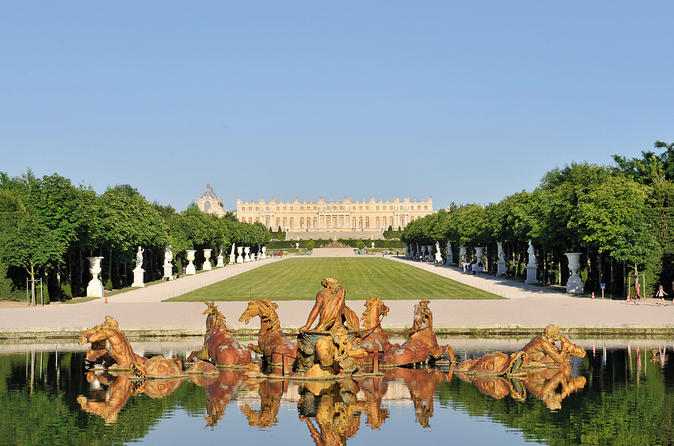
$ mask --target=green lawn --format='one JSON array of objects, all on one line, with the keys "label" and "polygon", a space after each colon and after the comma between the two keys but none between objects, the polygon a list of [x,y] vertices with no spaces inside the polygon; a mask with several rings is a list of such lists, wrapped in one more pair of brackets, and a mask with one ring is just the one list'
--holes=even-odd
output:
[{"label": "green lawn", "polygon": [[304,258],[300,259],[289,259],[263,266],[253,270],[168,300],[173,301],[236,300],[263,298],[275,300],[313,300],[317,292],[321,289],[320,280],[325,277],[335,277],[347,290],[347,299],[366,299],[373,295],[386,300],[397,299],[417,300],[422,298],[435,299],[501,299],[498,296],[405,264],[379,258]]}]

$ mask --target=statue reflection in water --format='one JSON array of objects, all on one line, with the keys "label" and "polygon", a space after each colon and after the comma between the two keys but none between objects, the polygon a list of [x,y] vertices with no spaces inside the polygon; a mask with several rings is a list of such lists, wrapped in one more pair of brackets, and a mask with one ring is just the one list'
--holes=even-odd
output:
[{"label": "statue reflection in water", "polygon": [[227,405],[243,385],[246,377],[242,372],[234,370],[223,370],[217,375],[196,375],[191,377],[192,382],[196,385],[204,388],[206,399],[206,406],[207,414],[205,418],[207,427],[215,427],[224,414]]},{"label": "statue reflection in water", "polygon": [[185,378],[154,380],[139,379],[135,376],[128,373],[121,373],[115,376],[105,373],[100,375],[93,372],[88,372],[85,377],[89,383],[98,387],[89,398],[79,394],[77,400],[83,411],[99,416],[104,419],[106,426],[115,423],[119,413],[127,403],[130,397],[138,395],[145,394],[153,399],[160,399],[174,392],[184,382]]}]

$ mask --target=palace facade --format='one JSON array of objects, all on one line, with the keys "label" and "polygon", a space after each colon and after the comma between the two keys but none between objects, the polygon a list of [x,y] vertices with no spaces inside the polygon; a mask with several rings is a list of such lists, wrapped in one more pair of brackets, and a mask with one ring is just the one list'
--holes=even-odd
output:
[{"label": "palace facade", "polygon": [[202,212],[210,214],[214,214],[218,216],[224,216],[226,212],[223,206],[222,200],[214,191],[211,185],[207,183],[206,189],[198,199],[196,203],[198,207]]},{"label": "palace facade", "polygon": [[432,198],[422,201],[396,198],[392,201],[378,201],[371,197],[369,201],[353,201],[347,196],[341,201],[327,201],[322,197],[317,201],[301,201],[297,198],[293,201],[277,201],[273,198],[268,201],[264,199],[257,201],[242,201],[237,198],[236,215],[239,220],[251,223],[260,222],[274,230],[281,228],[289,233],[304,233],[317,232],[338,233],[361,232],[381,233],[390,226],[395,229],[404,227],[413,220],[433,213]]}]

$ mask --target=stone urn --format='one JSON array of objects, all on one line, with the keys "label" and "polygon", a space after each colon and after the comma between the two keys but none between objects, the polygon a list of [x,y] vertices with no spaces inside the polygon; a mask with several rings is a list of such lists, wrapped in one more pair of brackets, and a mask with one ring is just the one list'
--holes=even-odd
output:
[{"label": "stone urn", "polygon": [[299,242],[296,242],[295,247],[296,245],[296,249],[299,249]]},{"label": "stone urn", "polygon": [[87,289],[87,297],[104,297],[104,288],[99,276],[102,270],[101,266],[101,262],[104,257],[96,256],[98,257],[87,257],[90,263],[90,268],[89,268],[92,278],[88,284]]},{"label": "stone urn", "polygon": [[266,246],[262,246],[261,249],[261,259],[266,259]]},{"label": "stone urn", "polygon": [[192,275],[196,274],[196,270],[194,265],[193,262],[195,259],[195,254],[196,250],[188,250],[186,251],[187,255],[188,264],[186,267],[186,275]]},{"label": "stone urn", "polygon": [[568,265],[570,273],[571,274],[566,284],[566,292],[572,294],[582,294],[584,290],[583,282],[579,275],[580,267],[580,258],[583,253],[577,252],[568,252],[563,254],[568,258]]},{"label": "stone urn", "polygon": [[249,262],[251,261],[250,254],[250,247],[246,246],[245,248],[244,246],[244,254],[245,252],[244,262]]},{"label": "stone urn", "polygon": [[243,251],[243,247],[242,246],[238,246],[236,249],[238,254],[236,259],[236,263],[243,263],[244,261],[244,259],[242,255]]},{"label": "stone urn", "polygon": [[210,260],[212,249],[204,249],[203,251],[205,260],[204,261],[202,269],[205,271],[212,270],[212,266]]}]

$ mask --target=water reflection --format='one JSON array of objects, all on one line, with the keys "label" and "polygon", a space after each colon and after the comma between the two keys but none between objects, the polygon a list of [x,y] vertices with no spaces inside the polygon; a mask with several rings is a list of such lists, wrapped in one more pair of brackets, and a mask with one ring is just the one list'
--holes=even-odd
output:
[{"label": "water reflection", "polygon": [[[402,422],[410,432],[424,431],[432,441],[446,441],[448,427],[461,414],[470,415],[469,423],[487,423],[519,432],[523,443],[528,439],[551,444],[597,443],[658,444],[667,443],[674,430],[674,368],[669,359],[672,343],[646,343],[636,342],[617,349],[598,344],[585,344],[588,356],[561,367],[528,369],[526,374],[514,377],[481,376],[460,374],[452,369],[395,368],[384,371],[384,376],[326,382],[250,379],[240,371],[224,370],[214,376],[201,375],[178,379],[140,380],[128,374],[82,373],[86,353],[69,351],[34,351],[0,355],[0,438],[16,438],[17,443],[41,443],[46,438],[66,438],[78,431],[78,442],[108,444],[142,440],[152,431],[161,430],[180,412],[199,423],[199,429],[190,428],[200,443],[220,443],[236,423],[246,427],[250,445],[262,442],[260,432],[269,431],[276,435],[300,435],[311,445],[350,445],[359,438],[371,438],[396,443],[395,433]],[[480,351],[461,353],[462,358],[479,355]]]}]

